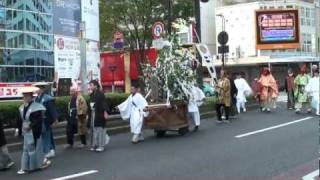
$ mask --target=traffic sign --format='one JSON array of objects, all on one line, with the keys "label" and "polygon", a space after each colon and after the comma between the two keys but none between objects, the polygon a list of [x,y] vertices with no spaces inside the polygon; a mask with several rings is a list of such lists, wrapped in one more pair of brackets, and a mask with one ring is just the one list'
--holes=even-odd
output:
[{"label": "traffic sign", "polygon": [[229,53],[229,46],[221,45],[223,46],[219,46],[218,49],[218,53],[221,54],[225,53]]},{"label": "traffic sign", "polygon": [[228,41],[228,33],[224,31],[223,31],[219,33],[218,36],[218,40],[219,44],[224,45],[226,45]]},{"label": "traffic sign", "polygon": [[159,21],[155,23],[152,27],[152,34],[154,39],[158,39],[161,38],[161,37],[164,32],[164,24],[161,22]]}]

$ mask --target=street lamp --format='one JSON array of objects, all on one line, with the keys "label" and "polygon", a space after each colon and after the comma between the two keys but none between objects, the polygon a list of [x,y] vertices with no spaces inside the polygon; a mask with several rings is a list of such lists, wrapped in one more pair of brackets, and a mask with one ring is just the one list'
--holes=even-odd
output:
[{"label": "street lamp", "polygon": [[115,65],[111,65],[110,64],[109,69],[112,73],[112,91],[114,94],[115,90],[115,82],[114,84],[115,81],[114,76],[115,70],[116,72],[117,66]]},{"label": "street lamp", "polygon": [[218,40],[221,45],[221,49],[222,63],[222,69],[224,69],[225,63],[225,58],[226,46],[227,48],[226,44],[228,40],[228,35],[225,31],[225,23],[226,21],[224,15],[220,14],[217,14],[216,16],[221,18],[222,22],[222,30],[219,34],[218,36]]}]

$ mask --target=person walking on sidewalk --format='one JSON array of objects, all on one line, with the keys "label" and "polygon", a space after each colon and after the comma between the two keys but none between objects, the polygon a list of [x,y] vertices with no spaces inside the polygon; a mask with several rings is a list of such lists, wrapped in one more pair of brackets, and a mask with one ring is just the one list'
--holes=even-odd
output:
[{"label": "person walking on sidewalk", "polygon": [[46,159],[43,151],[42,130],[43,126],[44,114],[46,110],[44,106],[41,104],[33,101],[33,94],[37,88],[33,87],[26,87],[21,90],[23,96],[24,104],[19,107],[20,117],[20,121],[23,138],[23,150],[21,160],[21,169],[16,173],[21,174],[25,174],[32,171],[46,168],[52,163]]},{"label": "person walking on sidewalk", "polygon": [[291,110],[294,108],[294,79],[295,79],[294,75],[292,71],[292,69],[288,69],[288,74],[286,78],[285,79],[285,88],[287,95],[287,107],[290,111]]},{"label": "person walking on sidewalk", "polygon": [[34,84],[34,86],[39,88],[38,92],[37,90],[37,95],[39,95],[35,98],[35,102],[42,104],[46,109],[45,114],[45,118],[43,122],[42,134],[43,142],[43,150],[46,155],[47,158],[50,158],[55,157],[55,146],[52,129],[52,125],[58,122],[58,115],[55,104],[55,101],[53,97],[45,93],[46,89],[49,84],[44,82],[41,82]]},{"label": "person walking on sidewalk", "polygon": [[88,107],[86,102],[84,98],[81,94],[80,91],[81,93],[80,87],[76,86],[78,87],[71,87],[70,90],[71,99],[68,106],[69,114],[69,119],[67,123],[67,144],[68,142],[67,148],[72,148],[74,144],[74,134],[78,133],[80,136],[81,143],[78,148],[82,148],[87,145],[86,141],[87,127],[87,115]]},{"label": "person walking on sidewalk", "polygon": [[91,151],[101,152],[105,150],[104,149],[106,144],[106,119],[108,118],[109,114],[108,115],[109,107],[107,101],[104,94],[100,89],[100,86],[98,82],[99,81],[93,80],[89,82],[91,94],[90,95],[90,109],[89,107],[90,113],[89,112],[90,117],[91,137]]},{"label": "person walking on sidewalk", "polygon": [[265,111],[270,112],[271,110],[271,108],[274,104],[273,100],[278,96],[278,87],[276,81],[270,71],[269,68],[264,68],[260,78],[258,82],[259,82],[261,86],[260,93],[260,98],[262,102],[262,109],[263,113]]},{"label": "person walking on sidewalk", "polygon": [[[230,94],[231,87],[229,79],[227,77],[225,70],[221,70],[220,73],[220,78],[216,84],[215,87],[217,91],[217,101],[216,106],[217,118],[217,123],[226,122],[224,123],[229,123],[229,112],[231,104],[231,92]],[[226,120],[222,121],[222,108],[224,109],[225,115],[225,119]]]},{"label": "person walking on sidewalk", "polygon": [[8,151],[7,144],[6,146],[7,142],[5,136],[3,125],[2,121],[0,121],[0,170],[5,170],[11,168],[14,164],[14,163],[11,158]]},{"label": "person walking on sidewalk", "polygon": [[309,82],[311,78],[310,77],[307,73],[307,69],[306,65],[302,65],[300,69],[300,74],[298,74],[294,81],[294,86],[295,92],[294,90],[295,101],[295,105],[296,113],[300,113],[302,108],[304,107],[307,109],[308,113],[311,113],[311,109],[309,100],[308,95],[308,94],[305,89],[306,86]]}]

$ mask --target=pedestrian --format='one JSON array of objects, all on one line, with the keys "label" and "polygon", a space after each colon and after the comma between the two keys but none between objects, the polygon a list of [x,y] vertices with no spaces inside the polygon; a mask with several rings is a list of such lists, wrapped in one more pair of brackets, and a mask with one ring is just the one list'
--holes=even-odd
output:
[{"label": "pedestrian", "polygon": [[50,158],[55,157],[55,146],[52,129],[52,126],[58,122],[58,115],[55,104],[55,101],[53,97],[45,93],[46,89],[46,88],[49,84],[44,82],[40,82],[35,84],[34,85],[34,86],[40,88],[37,92],[37,97],[35,98],[35,102],[42,104],[46,109],[45,114],[45,118],[43,122],[42,134],[43,142],[43,150],[46,156],[46,158]]},{"label": "pedestrian", "polygon": [[7,143],[5,135],[2,121],[0,121],[0,170],[5,170],[11,168],[14,164],[8,151],[7,145],[6,145]]},{"label": "pedestrian", "polygon": [[200,124],[200,119],[199,106],[201,106],[202,105],[205,98],[205,95],[201,89],[194,84],[191,88],[190,92],[190,96],[188,106],[188,111],[195,125],[193,132],[194,130],[194,132],[198,131]]},{"label": "pedestrian", "polygon": [[320,115],[320,97],[319,85],[320,87],[319,80],[320,82],[319,74],[319,70],[315,70],[314,69],[313,74],[314,75],[309,82],[306,87],[306,91],[308,92],[312,99],[311,102],[312,107],[316,110],[316,115]]},{"label": "pedestrian", "polygon": [[[235,76],[231,77],[228,76],[228,77],[230,84],[230,92],[231,102],[229,110],[229,118],[231,117],[236,118],[237,113],[237,109],[236,105],[237,101],[236,97],[238,92],[238,89],[237,89],[235,84],[234,81],[236,77]],[[223,120],[225,117],[226,116],[223,116]]]},{"label": "pedestrian", "polygon": [[261,84],[258,82],[260,78],[254,78],[254,79],[251,84],[253,95],[255,99],[259,102],[260,109],[262,112],[262,104],[260,96]]},{"label": "pedestrian", "polygon": [[261,86],[260,93],[260,97],[262,104],[262,109],[263,113],[265,111],[270,112],[271,110],[271,108],[274,104],[273,100],[278,96],[278,87],[276,81],[270,71],[269,68],[264,68],[260,78],[258,82],[259,82]]},{"label": "pedestrian", "polygon": [[287,95],[287,107],[290,111],[291,110],[294,108],[294,81],[295,77],[291,68],[289,69],[288,70],[288,74],[286,78],[285,79],[285,88]]},{"label": "pedestrian", "polygon": [[240,75],[242,74],[237,74],[236,76],[236,80],[235,78],[234,83],[237,89],[236,102],[237,109],[238,113],[241,113],[241,107],[244,113],[245,111],[246,113],[246,108],[245,103],[247,102],[246,97],[250,95],[252,92],[252,91],[246,80]]},{"label": "pedestrian", "polygon": [[144,139],[142,131],[143,122],[144,118],[147,114],[144,110],[145,108],[148,104],[146,100],[139,91],[139,85],[137,84],[133,84],[131,88],[131,94],[127,99],[127,100],[120,104],[117,108],[119,109],[122,119],[126,120],[130,119],[130,125],[131,133],[133,134],[132,141],[133,144],[139,143],[139,142],[144,140]]},{"label": "pedestrian", "polygon": [[295,92],[294,90],[295,101],[295,105],[296,113],[300,113],[302,108],[306,108],[309,114],[310,112],[311,114],[311,109],[309,100],[308,95],[308,94],[305,89],[305,86],[309,83],[310,79],[310,77],[307,73],[307,68],[305,64],[303,65],[302,65],[300,69],[300,73],[297,76],[294,81],[294,86]]},{"label": "pedestrian", "polygon": [[[231,85],[226,73],[225,70],[222,69],[220,72],[220,78],[215,86],[215,87],[217,91],[216,111],[217,113],[217,123],[223,123],[221,122],[229,123],[229,114],[231,103],[231,94],[230,89],[231,91]],[[226,120],[222,121],[222,108],[224,109],[225,115],[225,119]]]},{"label": "pedestrian", "polygon": [[41,104],[33,101],[33,94],[37,89],[34,87],[26,87],[21,90],[23,97],[24,104],[19,107],[20,116],[20,120],[22,125],[22,134],[24,139],[23,142],[23,150],[21,160],[21,169],[16,173],[21,174],[25,174],[29,172],[46,168],[52,163],[44,157],[46,156],[43,151],[42,130],[43,126],[44,114],[46,110],[44,106]]},{"label": "pedestrian", "polygon": [[81,148],[85,147],[87,145],[86,141],[87,127],[87,115],[88,107],[86,101],[82,95],[80,94],[81,90],[79,86],[75,87],[71,87],[70,90],[71,99],[68,106],[69,118],[67,124],[67,140],[68,146],[67,144],[66,148],[72,148],[74,144],[74,134],[78,133],[80,137],[81,143],[78,147]]},{"label": "pedestrian", "polygon": [[105,148],[106,142],[106,119],[108,118],[109,114],[108,115],[109,107],[107,101],[104,94],[100,89],[100,87],[99,82],[95,80],[91,80],[89,84],[90,92],[91,92],[90,97],[90,102],[89,100],[90,106],[89,111],[90,119],[89,117],[90,122],[91,134],[91,146],[90,150],[93,151],[99,152],[103,152]]}]

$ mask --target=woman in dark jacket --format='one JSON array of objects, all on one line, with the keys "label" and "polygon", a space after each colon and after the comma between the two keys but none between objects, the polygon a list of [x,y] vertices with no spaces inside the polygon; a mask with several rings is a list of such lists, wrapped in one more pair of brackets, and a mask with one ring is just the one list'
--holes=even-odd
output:
[{"label": "woman in dark jacket", "polygon": [[4,130],[2,122],[0,120],[0,170],[8,169],[14,165],[14,163],[11,159],[10,155],[9,155],[7,146],[5,145],[7,144],[4,132]]},{"label": "woman in dark jacket", "polygon": [[104,151],[105,144],[106,140],[106,127],[105,129],[106,124],[106,120],[108,116],[108,105],[105,98],[104,93],[100,90],[100,86],[98,82],[99,81],[93,80],[90,83],[90,87],[91,95],[90,93],[89,112],[90,116],[89,121],[90,119],[91,135],[91,141],[92,139],[91,146],[91,150],[94,151],[100,152]]}]

